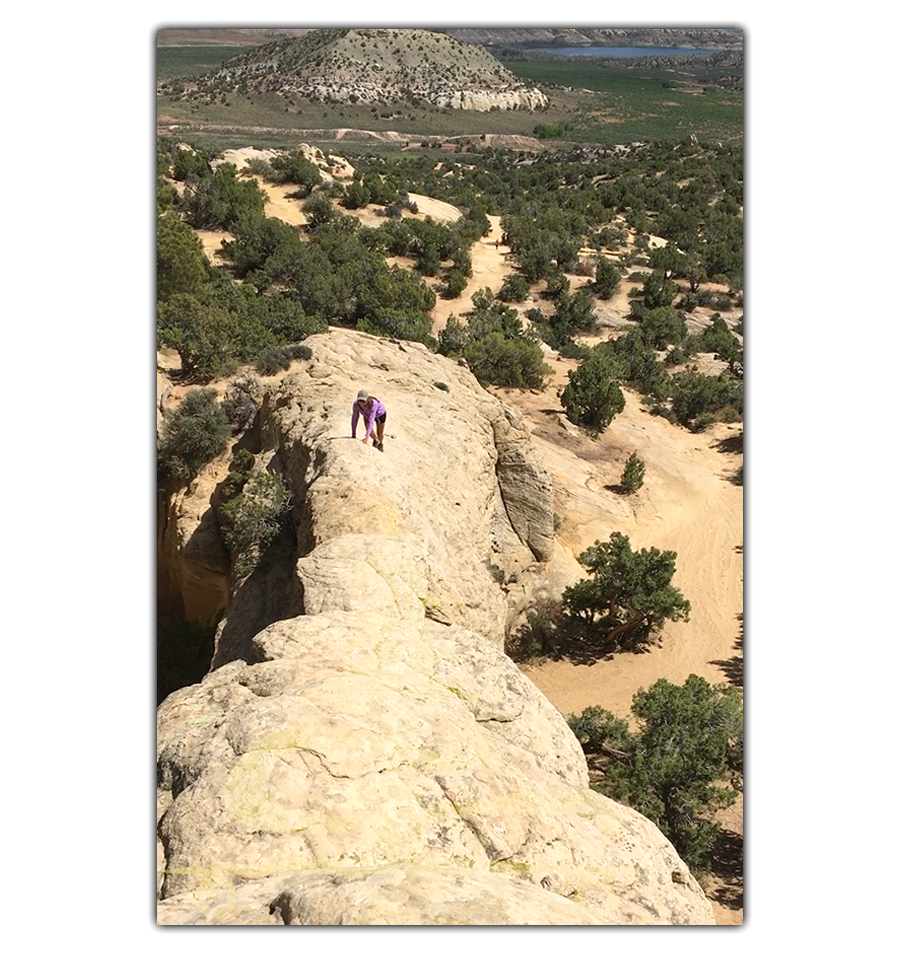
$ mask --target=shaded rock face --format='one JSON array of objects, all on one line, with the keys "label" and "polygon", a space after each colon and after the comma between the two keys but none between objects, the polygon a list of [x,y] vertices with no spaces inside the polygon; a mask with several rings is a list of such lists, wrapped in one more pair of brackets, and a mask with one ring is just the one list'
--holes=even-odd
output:
[{"label": "shaded rock face", "polygon": [[[583,752],[563,719],[501,650],[510,610],[548,585],[554,570],[550,482],[536,462],[520,420],[480,387],[468,371],[417,346],[337,330],[308,339],[314,357],[272,387],[260,412],[262,449],[283,472],[294,496],[294,531],[232,595],[211,670],[202,683],[173,692],[158,709],[159,924],[711,924],[712,912],[701,890],[667,841],[648,820],[589,790]],[[351,402],[361,386],[384,402],[388,412],[384,453],[349,438]]]},{"label": "shaded rock face", "polygon": [[165,509],[159,512],[157,581],[158,611],[165,618],[183,618],[204,623],[212,621],[227,603],[229,590],[228,576],[229,560],[210,505],[211,486],[205,475],[192,486],[200,490],[183,489],[162,500]]}]

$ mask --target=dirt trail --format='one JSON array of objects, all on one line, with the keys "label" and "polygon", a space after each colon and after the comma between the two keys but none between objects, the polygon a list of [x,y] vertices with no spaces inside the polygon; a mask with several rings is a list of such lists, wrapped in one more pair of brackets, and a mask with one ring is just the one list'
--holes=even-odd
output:
[{"label": "dirt trail", "polygon": [[473,309],[472,294],[481,289],[487,287],[495,294],[500,290],[504,279],[514,268],[506,261],[510,249],[502,243],[498,248],[497,243],[501,238],[500,217],[490,215],[491,231],[471,246],[472,274],[465,289],[457,298],[449,300],[439,299],[432,314],[433,324],[432,331],[435,335],[446,326],[448,318],[452,314],[459,318],[463,312]]}]

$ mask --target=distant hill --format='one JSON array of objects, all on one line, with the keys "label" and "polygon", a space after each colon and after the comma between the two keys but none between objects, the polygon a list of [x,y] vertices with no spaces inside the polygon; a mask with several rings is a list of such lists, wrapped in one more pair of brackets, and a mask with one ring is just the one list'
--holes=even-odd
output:
[{"label": "distant hill", "polygon": [[481,46],[463,43],[445,33],[416,29],[317,29],[300,36],[267,43],[226,61],[218,71],[188,82],[162,84],[161,90],[171,92],[180,90],[186,93],[265,92],[329,102],[334,101],[367,104],[426,103],[432,106],[486,111],[492,108],[540,108],[548,102],[541,90],[527,87]]},{"label": "distant hill", "polygon": [[446,33],[461,41],[492,46],[538,46],[679,47],[687,49],[720,47],[730,49],[742,49],[744,32],[713,28],[549,28],[447,28]]},{"label": "distant hill", "polygon": [[247,46],[264,44],[285,36],[302,36],[310,32],[310,29],[274,28],[160,28],[156,33],[157,47],[177,47],[195,45]]},{"label": "distant hill", "polygon": [[[433,32],[444,33],[461,42],[481,45],[538,46],[633,46],[701,48],[716,47],[735,50],[743,48],[743,31],[714,28],[537,28],[435,28]],[[189,44],[221,44],[240,45],[263,44],[283,36],[303,36],[315,30],[307,28],[170,28],[157,30],[157,46],[177,46]]]}]

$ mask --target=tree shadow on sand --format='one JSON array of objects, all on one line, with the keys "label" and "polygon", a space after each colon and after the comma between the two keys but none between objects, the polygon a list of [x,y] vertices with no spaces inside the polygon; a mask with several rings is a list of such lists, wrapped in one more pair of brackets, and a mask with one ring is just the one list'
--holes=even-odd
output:
[{"label": "tree shadow on sand", "polygon": [[744,662],[742,656],[736,655],[726,660],[714,660],[710,662],[721,669],[729,684],[736,687],[743,687],[744,675]]},{"label": "tree shadow on sand", "polygon": [[726,453],[743,453],[743,430],[738,434],[730,437],[724,438],[716,442],[715,446],[718,451]]},{"label": "tree shadow on sand", "polygon": [[725,476],[725,480],[732,484],[743,487],[744,483],[744,465],[742,464],[737,470]]},{"label": "tree shadow on sand", "polygon": [[737,687],[744,687],[744,627],[743,612],[735,615],[739,622],[739,630],[732,647],[736,652],[733,656],[727,659],[716,660],[710,661],[722,670],[726,678],[731,685]]},{"label": "tree shadow on sand", "polygon": [[602,631],[596,625],[549,610],[544,609],[530,615],[529,622],[507,638],[505,652],[516,664],[532,664],[545,660],[559,661],[564,660],[577,665],[590,665],[619,653],[643,654],[648,653],[659,643],[659,634],[654,634],[647,640],[632,646],[604,643]]},{"label": "tree shadow on sand", "polygon": [[[743,430],[739,434],[719,440],[715,443],[715,447],[719,452],[733,454],[743,454]],[[744,480],[744,465],[742,464],[737,470],[723,476],[728,482],[737,486],[743,486]]]},{"label": "tree shadow on sand", "polygon": [[717,889],[713,897],[720,904],[728,910],[742,911],[744,898],[743,853],[744,842],[741,835],[730,830],[720,829],[713,851],[712,872],[717,882]]}]

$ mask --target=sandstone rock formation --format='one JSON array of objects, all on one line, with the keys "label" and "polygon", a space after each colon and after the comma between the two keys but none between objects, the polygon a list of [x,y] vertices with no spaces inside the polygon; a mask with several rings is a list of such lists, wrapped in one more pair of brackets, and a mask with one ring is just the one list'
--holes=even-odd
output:
[{"label": "sandstone rock formation", "polygon": [[[331,183],[338,179],[352,179],[355,170],[346,158],[330,155],[327,158],[319,148],[305,143],[300,143],[293,151],[301,155],[318,168],[323,183]],[[236,149],[225,149],[220,156],[212,160],[210,164],[213,170],[223,163],[234,165],[239,173],[253,159],[269,163],[278,156],[285,154],[277,150],[267,149],[257,149],[253,147],[245,147]]]},{"label": "sandstone rock formation", "polygon": [[[202,682],[172,693],[158,709],[159,924],[712,924],[711,907],[673,848],[647,819],[588,789],[584,756],[562,717],[502,652],[503,634],[536,593],[556,588],[574,571],[553,542],[552,490],[518,417],[478,385],[467,369],[415,345],[336,330],[307,339],[314,356],[271,382],[259,414],[258,462],[282,473],[293,494],[293,525],[242,583],[232,587],[211,670]],[[350,407],[360,386],[386,402],[388,415],[384,453],[350,438]]]}]

